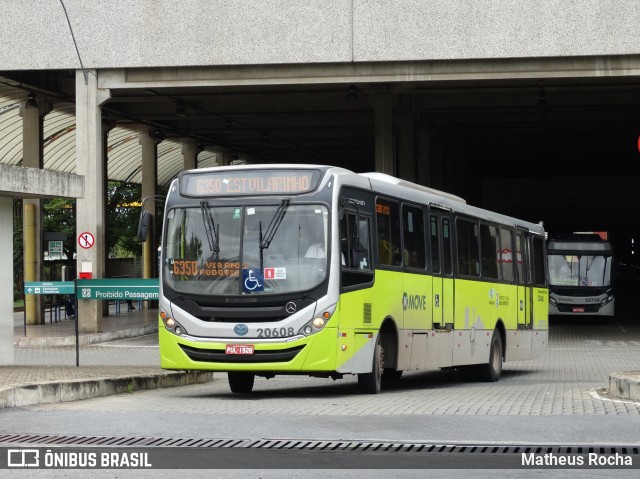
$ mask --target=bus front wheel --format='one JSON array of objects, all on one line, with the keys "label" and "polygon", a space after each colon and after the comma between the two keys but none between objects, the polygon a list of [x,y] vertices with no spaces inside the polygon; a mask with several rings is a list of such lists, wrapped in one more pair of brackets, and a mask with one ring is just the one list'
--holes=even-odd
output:
[{"label": "bus front wheel", "polygon": [[372,372],[358,374],[358,384],[360,392],[364,394],[376,394],[380,392],[382,379],[383,365],[383,350],[380,342],[380,338],[378,337],[374,350],[372,369]]},{"label": "bus front wheel", "polygon": [[251,373],[244,372],[230,371],[228,374],[228,380],[230,388],[233,393],[249,393],[252,391],[254,383],[255,375]]},{"label": "bus front wheel", "polygon": [[503,347],[501,335],[498,330],[494,330],[490,345],[490,354],[489,363],[477,365],[475,372],[478,379],[482,381],[493,382],[497,381],[500,379],[502,371],[503,353]]}]

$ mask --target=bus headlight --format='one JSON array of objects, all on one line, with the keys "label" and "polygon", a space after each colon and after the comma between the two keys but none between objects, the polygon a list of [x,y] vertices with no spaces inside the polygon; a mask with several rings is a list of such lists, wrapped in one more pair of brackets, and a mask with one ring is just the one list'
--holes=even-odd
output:
[{"label": "bus headlight", "polygon": [[306,336],[317,333],[323,329],[326,325],[335,311],[335,305],[328,308],[319,315],[316,315],[312,320],[307,323],[299,330],[298,334],[302,334]]},{"label": "bus headlight", "polygon": [[550,297],[549,299],[549,303],[553,306],[556,306],[556,300],[554,298]]},{"label": "bus headlight", "polygon": [[179,335],[185,334],[186,332],[182,326],[180,325],[170,316],[165,311],[161,309],[160,312],[160,317],[166,329],[174,334]]},{"label": "bus headlight", "polygon": [[317,317],[313,319],[312,324],[314,328],[319,330],[323,329],[326,323],[326,321],[324,317]]},{"label": "bus headlight", "polygon": [[601,302],[601,306],[604,306],[613,300],[614,296],[610,295],[609,295],[604,298],[603,298]]}]

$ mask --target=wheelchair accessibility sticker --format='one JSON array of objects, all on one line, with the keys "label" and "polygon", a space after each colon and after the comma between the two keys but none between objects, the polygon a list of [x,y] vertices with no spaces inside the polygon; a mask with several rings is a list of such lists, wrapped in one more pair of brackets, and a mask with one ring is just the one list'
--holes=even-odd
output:
[{"label": "wheelchair accessibility sticker", "polygon": [[256,292],[263,291],[264,287],[264,279],[262,274],[256,269],[242,269],[243,291],[246,292]]}]

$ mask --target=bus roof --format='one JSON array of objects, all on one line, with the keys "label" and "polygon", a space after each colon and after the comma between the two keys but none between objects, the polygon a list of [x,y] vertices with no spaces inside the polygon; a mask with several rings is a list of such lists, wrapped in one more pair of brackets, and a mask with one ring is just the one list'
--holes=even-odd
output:
[{"label": "bus roof", "polygon": [[325,177],[320,186],[327,180],[326,174],[334,175],[343,184],[377,191],[409,201],[426,204],[433,207],[481,218],[486,220],[517,227],[537,234],[544,235],[544,227],[540,224],[526,221],[470,205],[462,198],[453,194],[431,188],[385,174],[376,172],[358,173],[339,167],[328,165],[304,164],[250,164],[246,165],[233,165],[185,171],[180,174],[205,174],[209,172],[252,170],[273,170],[284,169],[288,170],[309,169],[320,171]]},{"label": "bus roof", "polygon": [[539,223],[534,223],[470,205],[462,198],[453,194],[420,185],[388,175],[380,173],[364,173],[356,176],[368,179],[371,184],[370,188],[375,191],[380,191],[399,198],[418,203],[425,203],[433,207],[463,214],[506,225],[510,225],[540,235],[544,235],[544,227]]}]

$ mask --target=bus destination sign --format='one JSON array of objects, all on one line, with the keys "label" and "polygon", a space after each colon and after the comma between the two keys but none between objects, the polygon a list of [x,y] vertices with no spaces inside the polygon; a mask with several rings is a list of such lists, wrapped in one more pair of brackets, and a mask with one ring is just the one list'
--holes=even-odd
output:
[{"label": "bus destination sign", "polygon": [[237,195],[301,194],[314,190],[318,186],[319,172],[315,170],[248,170],[246,171],[193,172],[183,173],[180,187],[182,194],[189,196]]}]

